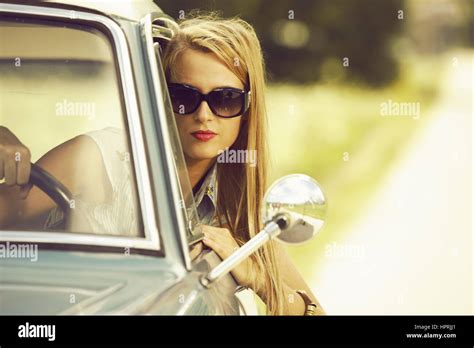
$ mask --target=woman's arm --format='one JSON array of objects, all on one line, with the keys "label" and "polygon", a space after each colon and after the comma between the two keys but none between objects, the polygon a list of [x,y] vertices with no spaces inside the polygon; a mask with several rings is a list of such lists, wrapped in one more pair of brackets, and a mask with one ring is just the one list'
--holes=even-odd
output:
[{"label": "woman's arm", "polygon": [[[317,306],[316,313],[324,315],[325,313],[314,295],[296,268],[288,255],[279,243],[274,243],[276,251],[277,266],[281,274],[285,296],[285,304],[284,314],[289,315],[303,315],[306,309],[303,298],[295,291],[303,289]],[[231,255],[235,249],[239,247],[228,228],[221,228],[204,225],[202,229],[205,236],[203,243],[214,250],[223,260]],[[249,258],[247,258],[232,270],[232,274],[240,285],[252,288],[252,276],[254,273],[253,266]],[[257,289],[252,289],[266,302],[265,286],[257,284]],[[257,279],[262,279],[265,277],[257,277]]]},{"label": "woman's arm", "polygon": [[326,313],[299,272],[289,256],[281,244],[277,243],[274,243],[276,250],[276,258],[278,263],[278,267],[282,278],[285,295],[285,302],[287,305],[286,311],[291,315],[303,315],[306,307],[303,298],[295,291],[300,290],[304,290],[311,299],[313,303],[317,305],[316,313],[320,315],[325,315]]}]

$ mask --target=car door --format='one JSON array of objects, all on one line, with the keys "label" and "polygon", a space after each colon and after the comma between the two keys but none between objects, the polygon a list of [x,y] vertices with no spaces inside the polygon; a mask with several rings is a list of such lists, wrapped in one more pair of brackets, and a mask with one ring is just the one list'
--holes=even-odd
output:
[{"label": "car door", "polygon": [[[187,274],[181,243],[174,198],[170,196],[168,171],[164,166],[160,129],[146,126],[153,118],[142,113],[149,101],[147,87],[134,72],[132,62],[142,61],[132,37],[128,38],[124,28],[140,30],[138,22],[132,19],[110,17],[91,9],[60,5],[44,4],[33,5],[2,3],[0,7],[0,77],[0,124],[10,129],[30,148],[34,162],[52,149],[68,140],[86,136],[100,155],[100,161],[86,166],[74,174],[88,179],[89,192],[101,190],[103,185],[88,170],[102,165],[112,189],[102,202],[93,202],[85,193],[69,200],[74,222],[66,228],[50,222],[60,221],[66,215],[59,205],[47,210],[44,215],[28,221],[22,217],[0,230],[0,313],[5,314],[143,313],[153,301]],[[8,189],[0,183],[0,190]]]}]

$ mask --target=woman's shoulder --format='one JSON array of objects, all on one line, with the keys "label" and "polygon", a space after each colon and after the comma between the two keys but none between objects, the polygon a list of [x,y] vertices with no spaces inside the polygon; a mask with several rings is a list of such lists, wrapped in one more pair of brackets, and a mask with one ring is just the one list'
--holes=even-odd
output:
[{"label": "woman's shoulder", "polygon": [[127,140],[125,131],[123,129],[112,127],[107,127],[102,129],[90,131],[83,134],[83,136],[89,137],[96,143],[100,150],[127,150]]},{"label": "woman's shoulder", "polygon": [[129,161],[130,163],[131,156],[128,147],[127,139],[125,131],[123,129],[111,127],[101,129],[88,132],[82,135],[93,140],[101,155],[109,180],[113,187],[116,187],[124,176],[128,176],[130,167]]}]

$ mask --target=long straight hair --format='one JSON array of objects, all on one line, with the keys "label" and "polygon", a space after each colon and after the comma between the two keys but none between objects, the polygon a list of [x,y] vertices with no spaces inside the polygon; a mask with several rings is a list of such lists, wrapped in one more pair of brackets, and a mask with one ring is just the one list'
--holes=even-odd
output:
[{"label": "long straight hair", "polygon": [[[180,29],[166,46],[163,59],[165,74],[168,80],[174,76],[173,67],[179,55],[186,50],[191,49],[215,54],[241,81],[251,92],[251,100],[249,109],[244,116],[239,135],[230,149],[256,151],[257,156],[256,166],[251,166],[247,163],[217,164],[217,217],[224,216],[234,238],[241,245],[257,234],[263,226],[261,211],[266,184],[267,154],[267,141],[266,137],[267,119],[265,101],[265,68],[260,44],[252,25],[239,18],[222,19],[217,12],[203,14],[195,12],[179,23]],[[256,268],[254,275],[254,286],[257,278],[264,276],[264,289],[256,289],[264,291],[268,314],[278,315],[283,313],[284,297],[282,282],[277,267],[274,242],[269,242],[250,257]],[[222,220],[219,225],[223,226]]]}]

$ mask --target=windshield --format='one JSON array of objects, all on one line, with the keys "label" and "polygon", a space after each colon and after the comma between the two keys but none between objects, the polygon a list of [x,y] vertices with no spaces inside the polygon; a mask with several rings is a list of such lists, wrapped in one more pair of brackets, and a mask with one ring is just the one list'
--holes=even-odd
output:
[{"label": "windshield", "polygon": [[[176,123],[175,118],[166,84],[166,80],[162,68],[158,69],[160,75],[159,80],[163,91],[165,91],[163,97],[166,113],[166,117],[173,155],[174,161],[174,169],[179,180],[179,186],[181,199],[178,203],[178,209],[182,209],[185,221],[188,243],[192,244],[202,239],[203,235],[200,231],[199,227],[201,223],[197,210],[192,188],[190,182]],[[161,54],[162,55],[161,47],[159,42],[154,43],[157,61],[160,68],[162,66]]]}]

